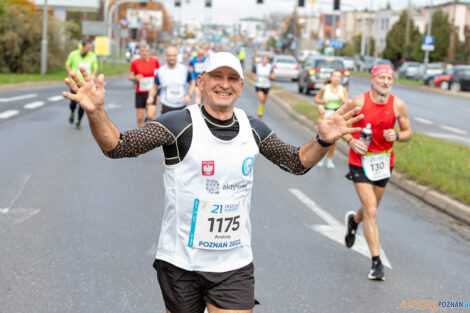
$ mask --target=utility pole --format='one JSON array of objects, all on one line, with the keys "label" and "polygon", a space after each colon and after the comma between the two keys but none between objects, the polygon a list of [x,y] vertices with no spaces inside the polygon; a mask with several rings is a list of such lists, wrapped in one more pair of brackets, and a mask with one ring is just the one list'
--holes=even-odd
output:
[{"label": "utility pole", "polygon": [[47,71],[47,48],[48,44],[47,35],[48,13],[48,9],[47,0],[44,0],[43,13],[43,28],[41,46],[41,75],[45,75]]},{"label": "utility pole", "polygon": [[411,20],[410,21],[411,15],[411,0],[408,0],[408,4],[407,15],[406,23],[405,40],[405,51],[404,49],[405,58],[408,58],[408,52],[410,32]]},{"label": "utility pole", "polygon": [[294,57],[298,58],[297,57],[298,44],[297,32],[297,11],[298,1],[296,0],[295,3],[293,18],[293,39],[295,43],[294,53]]},{"label": "utility pole", "polygon": [[454,0],[453,7],[453,11],[451,23],[451,31],[449,44],[448,51],[448,55],[447,59],[448,63],[450,63],[454,61],[455,57],[455,51],[456,41],[455,34],[456,30],[455,23],[455,18],[456,12],[457,0]]},{"label": "utility pole", "polygon": [[[430,0],[429,18],[427,28],[427,36],[430,36],[431,34],[431,30],[433,14],[433,0]],[[427,50],[425,51],[424,66],[424,77],[426,74],[427,68],[429,61],[429,51]]]},{"label": "utility pole", "polygon": [[[369,56],[370,56],[371,49],[371,45],[372,27],[372,15],[367,19],[368,29],[367,44],[366,55]],[[370,0],[370,9],[369,13],[372,14],[373,10],[373,0]]]}]

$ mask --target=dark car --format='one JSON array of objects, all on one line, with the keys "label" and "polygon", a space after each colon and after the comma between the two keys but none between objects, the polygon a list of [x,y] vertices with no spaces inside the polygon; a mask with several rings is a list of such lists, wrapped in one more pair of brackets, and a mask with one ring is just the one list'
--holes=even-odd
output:
[{"label": "dark car", "polygon": [[455,69],[454,73],[449,82],[449,88],[453,91],[470,90],[470,66],[460,67],[460,66],[456,68]]},{"label": "dark car", "polygon": [[348,89],[350,72],[346,70],[343,61],[339,58],[319,56],[311,56],[307,58],[302,67],[299,75],[298,88],[299,93],[305,92],[307,95],[313,90],[319,90],[327,84],[332,72],[338,70],[342,72],[342,79],[341,84]]}]

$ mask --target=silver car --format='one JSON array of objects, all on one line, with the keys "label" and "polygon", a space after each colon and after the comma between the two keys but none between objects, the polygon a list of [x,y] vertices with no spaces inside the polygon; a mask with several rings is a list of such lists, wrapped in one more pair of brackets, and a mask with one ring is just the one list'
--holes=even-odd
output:
[{"label": "silver car", "polygon": [[299,76],[299,65],[297,62],[295,57],[286,55],[279,55],[274,58],[273,63],[273,71],[275,75],[276,79],[279,78],[287,78],[296,81]]}]

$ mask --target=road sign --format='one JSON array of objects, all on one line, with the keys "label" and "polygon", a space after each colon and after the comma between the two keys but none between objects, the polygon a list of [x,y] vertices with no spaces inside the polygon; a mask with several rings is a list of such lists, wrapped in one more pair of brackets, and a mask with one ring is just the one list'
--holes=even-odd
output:
[{"label": "road sign", "polygon": [[426,34],[423,38],[423,42],[421,48],[424,51],[434,51],[434,36],[427,36]]},{"label": "road sign", "polygon": [[90,35],[99,36],[106,35],[106,30],[104,22],[94,21],[89,21],[83,20],[82,22],[81,20],[82,28],[82,34],[85,35]]},{"label": "road sign", "polygon": [[330,43],[330,47],[336,49],[342,49],[343,47],[343,41],[339,40],[331,40]]},{"label": "road sign", "polygon": [[96,37],[95,38],[95,54],[98,55],[109,55],[109,38],[104,36],[98,36]]}]

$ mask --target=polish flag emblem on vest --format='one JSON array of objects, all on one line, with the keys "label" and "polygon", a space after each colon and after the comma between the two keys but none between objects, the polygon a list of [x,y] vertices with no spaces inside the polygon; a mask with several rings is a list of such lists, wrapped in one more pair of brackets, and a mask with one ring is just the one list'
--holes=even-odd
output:
[{"label": "polish flag emblem on vest", "polygon": [[202,161],[202,175],[205,176],[210,176],[214,175],[214,161]]}]

